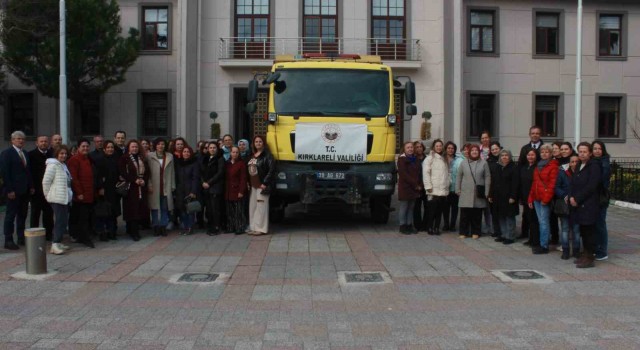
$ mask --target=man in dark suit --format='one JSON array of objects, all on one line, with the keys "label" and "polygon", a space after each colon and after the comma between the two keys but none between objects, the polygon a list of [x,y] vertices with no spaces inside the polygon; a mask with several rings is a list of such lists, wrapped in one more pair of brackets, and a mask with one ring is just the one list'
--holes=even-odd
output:
[{"label": "man in dark suit", "polygon": [[127,153],[126,146],[126,132],[121,130],[115,132],[114,137],[114,142],[116,145],[115,153],[118,158],[122,156],[123,154]]},{"label": "man in dark suit", "polygon": [[537,155],[537,159],[540,160],[539,149],[544,143],[541,137],[541,127],[534,125],[529,130],[530,142],[522,146],[519,157],[518,162],[520,166],[526,165],[527,161],[526,158],[526,154],[532,149],[536,150]]},{"label": "man in dark suit", "polygon": [[7,197],[7,205],[4,223],[5,249],[16,250],[20,248],[15,244],[13,238],[14,228],[17,233],[18,245],[24,245],[24,237],[25,223],[28,210],[29,196],[34,193],[32,178],[29,169],[29,161],[27,155],[23,150],[25,139],[25,134],[21,131],[14,131],[11,135],[11,140],[12,146],[5,150],[0,155],[0,167],[4,181],[3,196]]},{"label": "man in dark suit", "polygon": [[37,139],[36,144],[36,148],[28,153],[29,161],[29,168],[31,173],[33,185],[35,191],[31,199],[31,210],[30,225],[32,228],[40,226],[40,215],[42,212],[43,223],[46,233],[46,238],[49,242],[52,238],[53,224],[54,226],[52,206],[47,202],[43,192],[42,181],[45,172],[47,159],[53,157],[53,153],[49,146],[49,137],[40,135]]}]

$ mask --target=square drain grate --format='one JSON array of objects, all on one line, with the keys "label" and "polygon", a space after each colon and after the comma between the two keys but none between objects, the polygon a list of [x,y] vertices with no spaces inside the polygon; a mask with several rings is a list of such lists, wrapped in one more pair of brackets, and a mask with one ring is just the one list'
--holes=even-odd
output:
[{"label": "square drain grate", "polygon": [[390,276],[385,272],[356,272],[339,272],[339,280],[340,284],[347,285],[361,285],[374,284],[391,283]]},{"label": "square drain grate", "polygon": [[222,278],[221,274],[215,273],[183,273],[181,274],[174,275],[170,278],[169,282],[173,283],[186,284],[207,284],[205,285],[220,283],[223,278]]},{"label": "square drain grate", "polygon": [[518,283],[516,282],[531,283],[550,283],[554,281],[543,273],[538,271],[532,270],[495,270],[491,272],[491,273],[502,281],[505,282],[511,282]]}]

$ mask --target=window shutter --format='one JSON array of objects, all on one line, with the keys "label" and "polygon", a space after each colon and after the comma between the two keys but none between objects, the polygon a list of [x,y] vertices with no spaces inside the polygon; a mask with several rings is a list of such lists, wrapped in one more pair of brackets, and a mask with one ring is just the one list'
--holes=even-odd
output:
[{"label": "window shutter", "polygon": [[621,17],[619,16],[600,16],[600,29],[602,29],[619,30],[621,27]]}]

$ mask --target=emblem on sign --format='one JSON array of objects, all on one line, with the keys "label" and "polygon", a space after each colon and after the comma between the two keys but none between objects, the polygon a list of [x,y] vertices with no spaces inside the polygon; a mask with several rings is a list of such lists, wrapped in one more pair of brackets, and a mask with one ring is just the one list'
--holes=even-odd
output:
[{"label": "emblem on sign", "polygon": [[329,143],[331,144],[335,143],[341,138],[342,134],[340,127],[336,124],[327,124],[322,127],[321,134],[321,136],[325,143]]}]

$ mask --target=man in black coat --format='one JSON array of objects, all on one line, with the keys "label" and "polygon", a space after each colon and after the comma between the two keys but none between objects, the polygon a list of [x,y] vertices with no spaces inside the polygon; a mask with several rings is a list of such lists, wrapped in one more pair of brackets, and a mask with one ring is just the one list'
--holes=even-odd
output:
[{"label": "man in black coat", "polygon": [[114,137],[114,142],[116,146],[116,148],[114,154],[119,158],[126,153],[127,153],[126,146],[126,132],[121,130],[119,130],[115,132]]},{"label": "man in black coat", "polygon": [[49,137],[41,135],[37,137],[36,148],[28,153],[29,161],[29,168],[31,173],[33,185],[35,191],[31,199],[31,210],[30,225],[32,228],[40,226],[40,217],[41,213],[46,234],[46,238],[49,242],[52,238],[52,233],[54,224],[52,207],[46,200],[43,190],[42,182],[45,172],[47,159],[53,157],[53,153],[49,145]]},{"label": "man in black coat", "polygon": [[536,150],[537,155],[537,159],[540,160],[539,149],[544,143],[540,136],[542,131],[540,127],[533,125],[529,130],[530,142],[522,146],[518,160],[518,165],[521,166],[526,165],[527,161],[526,158],[526,154],[532,149]]},{"label": "man in black coat", "polygon": [[32,179],[29,168],[29,162],[27,154],[23,150],[25,139],[25,134],[21,131],[14,131],[11,135],[11,146],[0,154],[0,169],[4,182],[4,186],[2,195],[7,197],[7,205],[4,223],[5,249],[16,250],[20,248],[15,244],[13,238],[14,228],[17,233],[18,245],[24,245],[24,236],[25,224],[28,208],[29,196],[34,193]]}]

